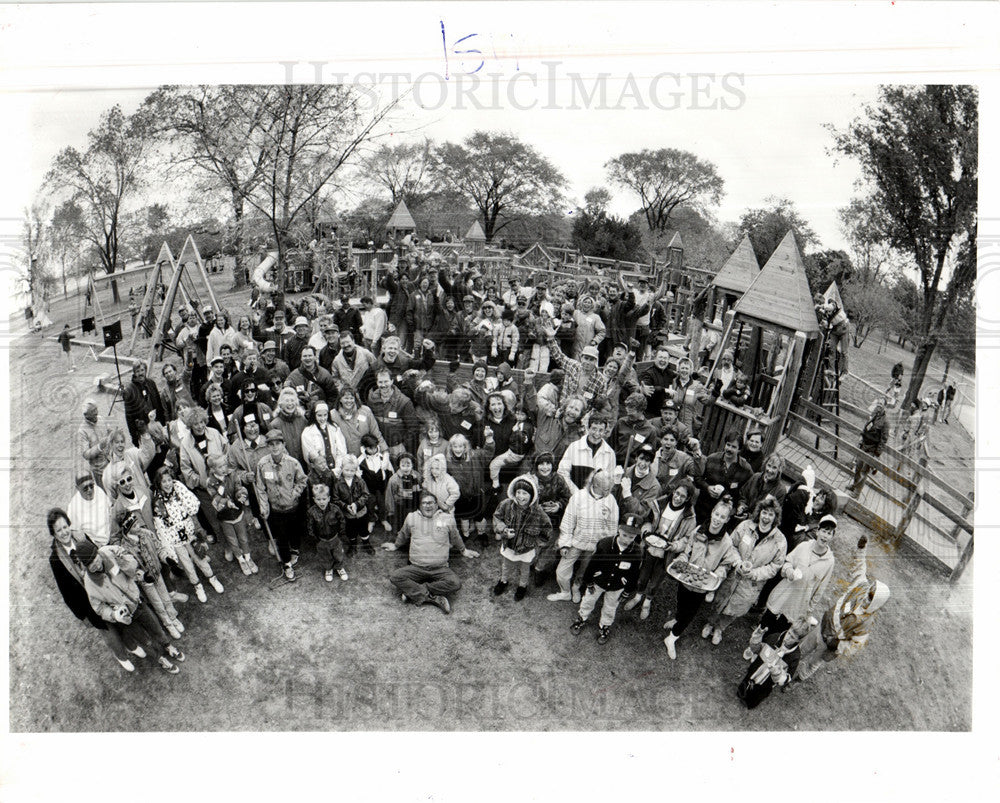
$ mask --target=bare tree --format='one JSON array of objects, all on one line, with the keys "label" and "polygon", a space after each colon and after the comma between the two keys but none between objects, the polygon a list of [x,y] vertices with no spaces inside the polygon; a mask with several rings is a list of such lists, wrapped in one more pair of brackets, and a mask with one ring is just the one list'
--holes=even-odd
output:
[{"label": "bare tree", "polygon": [[394,206],[404,200],[408,206],[419,206],[430,193],[429,175],[432,143],[428,138],[420,142],[393,145],[383,145],[361,162],[362,174],[370,181],[388,191]]},{"label": "bare tree", "polygon": [[[128,204],[142,187],[145,165],[152,142],[147,117],[140,113],[127,117],[120,107],[116,105],[102,115],[99,125],[88,133],[88,147],[82,152],[69,146],[57,155],[46,178],[46,185],[56,195],[66,195],[79,206],[83,213],[86,240],[94,245],[104,271],[111,275],[120,264],[124,217]],[[119,301],[117,285],[112,281],[112,291],[115,301]]]}]

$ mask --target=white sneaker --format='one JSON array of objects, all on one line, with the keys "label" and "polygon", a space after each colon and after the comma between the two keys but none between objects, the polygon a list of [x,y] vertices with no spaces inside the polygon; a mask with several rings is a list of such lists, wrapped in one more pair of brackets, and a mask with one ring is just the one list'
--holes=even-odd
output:
[{"label": "white sneaker", "polygon": [[238,555],[237,558],[238,565],[245,576],[249,576],[251,574],[251,570],[245,559],[244,555]]},{"label": "white sneaker", "polygon": [[135,672],[135,667],[131,660],[125,659],[116,658],[119,664],[128,672]]},{"label": "white sneaker", "polygon": [[384,519],[381,523],[383,528],[387,533],[392,531],[391,530],[391,525],[389,521],[385,520]]},{"label": "white sneaker", "polygon": [[668,656],[671,660],[675,660],[677,656],[675,646],[678,637],[672,634],[671,634],[664,638],[664,643],[666,647]]},{"label": "white sneaker", "polygon": [[549,594],[546,598],[550,601],[567,601],[571,600],[572,596],[569,592],[560,592],[562,591]]},{"label": "white sneaker", "polygon": [[643,600],[643,596],[640,594],[635,596],[627,602],[624,606],[624,611],[630,611],[637,607],[642,600]]},{"label": "white sneaker", "polygon": [[139,658],[145,658],[147,654],[144,649],[141,645],[137,645],[134,649],[127,651]]},{"label": "white sneaker", "polygon": [[207,596],[204,589],[203,585],[199,582],[195,587],[196,595],[199,601],[203,603],[207,602]]},{"label": "white sneaker", "polygon": [[210,583],[214,589],[218,594],[222,594],[224,591],[224,587],[214,574],[208,578]]},{"label": "white sneaker", "polygon": [[224,557],[227,562],[232,562],[234,559],[234,555],[231,550],[227,548],[224,552]]},{"label": "white sneaker", "polygon": [[332,569],[326,570],[324,574],[324,578],[326,582],[332,582],[333,580],[334,573]]},{"label": "white sneaker", "polygon": [[752,661],[754,657],[752,650],[748,646],[743,653],[743,659],[747,661]]},{"label": "white sneaker", "polygon": [[712,635],[713,629],[712,625],[706,624],[701,633],[701,637],[704,639],[708,639]]},{"label": "white sneaker", "polygon": [[248,553],[245,557],[245,560],[252,574],[256,574],[259,572],[259,568],[252,558]]},{"label": "white sneaker", "polygon": [[185,632],[185,628],[183,624],[179,619],[175,618],[173,622],[174,627],[181,633]]},{"label": "white sneaker", "polygon": [[173,640],[179,639],[181,636],[180,632],[174,624],[169,624],[164,627]]},{"label": "white sneaker", "polygon": [[298,564],[299,560],[299,553],[296,551],[292,551],[291,554],[289,565],[293,567]]},{"label": "white sneaker", "polygon": [[643,601],[642,607],[640,613],[640,620],[645,620],[649,617],[651,610],[651,600],[648,598]]},{"label": "white sneaker", "polygon": [[268,547],[268,551],[271,556],[275,556],[275,550],[273,545],[269,540]]},{"label": "white sneaker", "polygon": [[722,643],[723,637],[723,633],[720,629],[716,628],[713,631],[711,642],[714,645],[718,645]]},{"label": "white sneaker", "polygon": [[347,581],[349,578],[347,571],[342,567],[337,569],[338,575],[342,581]]},{"label": "white sneaker", "polygon": [[581,602],[582,598],[581,592],[579,588],[572,588],[571,598],[573,603],[578,604]]},{"label": "white sneaker", "polygon": [[663,628],[669,630],[676,624],[676,618],[671,618],[664,623]]},{"label": "white sneaker", "polygon": [[170,591],[169,595],[172,602],[185,603],[188,601],[189,597],[187,594],[177,591]]}]

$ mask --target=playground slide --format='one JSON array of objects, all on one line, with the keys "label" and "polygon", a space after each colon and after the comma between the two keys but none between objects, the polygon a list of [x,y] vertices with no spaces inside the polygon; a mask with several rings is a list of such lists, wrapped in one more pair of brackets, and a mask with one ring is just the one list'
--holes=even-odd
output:
[{"label": "playground slide", "polygon": [[265,279],[266,274],[275,266],[278,258],[278,251],[268,252],[267,256],[254,271],[251,278],[254,284],[264,293],[272,293],[277,289],[275,285]]}]

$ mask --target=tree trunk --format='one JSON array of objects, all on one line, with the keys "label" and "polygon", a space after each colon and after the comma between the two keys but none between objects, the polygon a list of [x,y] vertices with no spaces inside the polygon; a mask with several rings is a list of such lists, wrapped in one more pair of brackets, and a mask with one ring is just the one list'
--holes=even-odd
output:
[{"label": "tree trunk", "polygon": [[903,409],[907,409],[919,396],[926,373],[937,344],[935,338],[928,338],[917,350],[911,378],[903,404]]},{"label": "tree trunk", "polygon": [[244,228],[243,221],[244,213],[242,200],[233,197],[233,207],[235,224],[234,248],[235,254],[233,290],[240,290],[246,286],[246,274],[244,268]]},{"label": "tree trunk", "polygon": [[120,297],[117,284],[117,280],[113,279],[110,283],[111,287],[113,304],[117,304],[120,303]]},{"label": "tree trunk", "polygon": [[276,308],[282,308],[285,302],[285,273],[287,254],[287,245],[285,239],[284,233],[276,229],[275,231],[278,256],[274,272],[274,284],[276,289],[273,295],[273,302]]},{"label": "tree trunk", "polygon": [[61,264],[62,272],[62,280],[64,295],[64,299],[68,298],[68,293],[66,271],[65,259],[64,257]]},{"label": "tree trunk", "polygon": [[946,359],[944,371],[941,381],[942,384],[946,382],[949,373],[952,357],[948,356]]}]

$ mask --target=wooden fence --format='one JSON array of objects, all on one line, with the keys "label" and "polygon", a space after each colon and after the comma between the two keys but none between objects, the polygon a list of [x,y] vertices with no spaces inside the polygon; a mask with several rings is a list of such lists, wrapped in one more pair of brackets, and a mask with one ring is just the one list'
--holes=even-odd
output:
[{"label": "wooden fence", "polygon": [[848,501],[845,512],[877,533],[910,549],[931,565],[946,572],[953,581],[960,577],[973,553],[973,495],[959,490],[924,466],[890,446],[885,447],[879,459],[859,449],[861,425],[842,415],[838,416],[801,398],[793,406],[784,437],[778,442],[778,450],[795,470],[801,472],[807,463],[813,463],[819,481],[835,490],[844,489],[853,479],[855,464],[860,460],[869,470],[857,497]]}]

